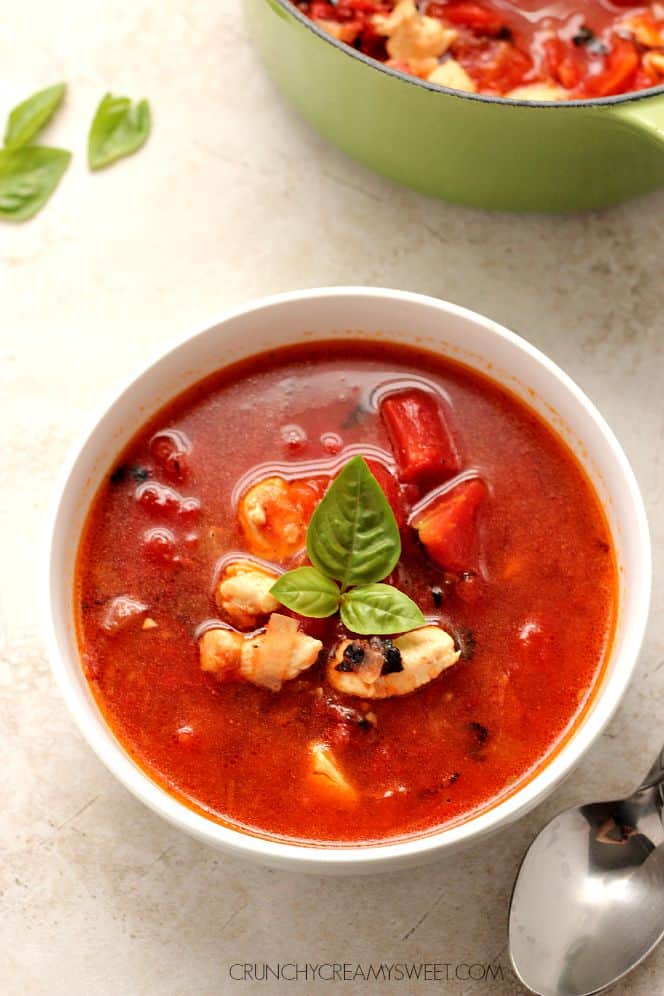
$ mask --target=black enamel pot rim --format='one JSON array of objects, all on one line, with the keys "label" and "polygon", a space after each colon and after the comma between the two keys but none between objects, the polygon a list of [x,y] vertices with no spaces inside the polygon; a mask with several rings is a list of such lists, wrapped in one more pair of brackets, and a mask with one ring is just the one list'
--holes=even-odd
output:
[{"label": "black enamel pot rim", "polygon": [[337,39],[317,26],[314,22],[295,7],[291,0],[266,0],[270,3],[276,4],[325,42],[332,45],[348,57],[357,59],[374,69],[408,84],[433,92],[439,92],[458,99],[499,105],[556,110],[584,107],[589,108],[619,105],[643,101],[660,94],[664,94],[664,84],[646,89],[612,96],[585,100],[551,101],[520,100],[483,94],[468,93],[444,87],[406,74],[369,57]]}]

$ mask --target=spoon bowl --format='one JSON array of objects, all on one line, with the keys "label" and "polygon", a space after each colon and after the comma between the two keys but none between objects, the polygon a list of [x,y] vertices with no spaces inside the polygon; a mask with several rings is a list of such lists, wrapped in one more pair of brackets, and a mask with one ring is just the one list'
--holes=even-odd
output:
[{"label": "spoon bowl", "polygon": [[627,799],[580,806],[559,814],[541,831],[527,851],[519,871],[512,896],[509,925],[510,954],[515,971],[524,985],[541,996],[589,996],[615,983],[643,960],[664,936],[664,897],[663,754],[659,757],[641,786]]}]

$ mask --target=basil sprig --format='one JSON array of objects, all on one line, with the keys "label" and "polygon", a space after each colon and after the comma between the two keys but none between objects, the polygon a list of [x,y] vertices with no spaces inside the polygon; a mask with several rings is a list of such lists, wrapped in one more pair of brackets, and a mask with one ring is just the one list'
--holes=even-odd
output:
[{"label": "basil sprig", "polygon": [[35,215],[51,196],[70,162],[71,154],[62,149],[28,144],[43,128],[61,104],[66,93],[66,84],[61,83],[37,92],[16,106],[9,114],[4,135],[4,147],[0,152],[0,219],[13,222],[25,221]]},{"label": "basil sprig", "polygon": [[302,615],[315,618],[327,618],[339,610],[343,624],[351,631],[363,635],[383,635],[404,632],[424,624],[424,616],[416,604],[402,592],[390,585],[377,583],[391,573],[402,553],[399,530],[391,508],[380,486],[362,457],[355,457],[347,463],[315,510],[307,531],[307,552],[313,566],[285,572],[271,588],[272,595],[286,607]]},{"label": "basil sprig", "polygon": [[0,149],[0,219],[17,222],[29,219],[38,212],[55,190],[71,159],[71,155],[67,150],[37,146],[27,146],[17,149]]},{"label": "basil sprig", "polygon": [[151,115],[148,101],[143,99],[134,105],[128,97],[118,97],[107,93],[100,102],[91,125],[88,140],[88,162],[91,170],[101,169],[124,157],[134,153],[143,146],[149,136],[151,125]]},{"label": "basil sprig", "polygon": [[44,127],[62,103],[66,92],[66,83],[60,83],[37,92],[16,106],[9,114],[4,137],[5,148],[12,149],[22,147],[32,140]]}]

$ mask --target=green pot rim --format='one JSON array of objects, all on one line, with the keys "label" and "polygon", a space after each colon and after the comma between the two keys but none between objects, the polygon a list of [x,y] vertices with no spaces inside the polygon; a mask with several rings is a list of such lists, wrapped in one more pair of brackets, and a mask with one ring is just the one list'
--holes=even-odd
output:
[{"label": "green pot rim", "polygon": [[649,99],[651,97],[664,94],[664,84],[639,91],[592,99],[563,101],[546,101],[524,100],[458,91],[409,75],[387,66],[344,43],[339,41],[319,27],[289,0],[265,0],[270,6],[279,6],[286,14],[291,16],[323,41],[331,45],[349,57],[359,60],[371,68],[415,87],[419,87],[432,92],[439,92],[458,99],[500,105],[552,110],[622,105]]}]

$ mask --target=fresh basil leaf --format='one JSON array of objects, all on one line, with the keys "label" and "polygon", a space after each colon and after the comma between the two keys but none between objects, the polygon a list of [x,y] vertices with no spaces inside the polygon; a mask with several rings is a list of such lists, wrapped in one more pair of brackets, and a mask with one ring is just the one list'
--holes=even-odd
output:
[{"label": "fresh basil leaf", "polygon": [[10,112],[7,123],[4,138],[4,147],[14,149],[23,146],[30,142],[47,123],[63,101],[66,90],[66,83],[61,83],[35,93],[17,106]]},{"label": "fresh basil leaf", "polygon": [[0,219],[10,221],[23,221],[35,215],[55,190],[71,159],[71,153],[61,149],[37,146],[25,146],[18,149],[0,149]]},{"label": "fresh basil leaf", "polygon": [[357,456],[349,461],[332,484],[314,512],[307,531],[307,549],[310,560],[323,573],[340,581],[343,589],[356,584],[365,584],[382,579],[390,573],[400,557],[401,545],[399,530],[392,510],[380,486],[362,457]]},{"label": "fresh basil leaf", "polygon": [[424,624],[425,619],[417,604],[402,592],[391,585],[383,584],[371,584],[355,588],[341,596],[341,619],[348,630],[361,635],[380,635],[406,632]]},{"label": "fresh basil leaf", "polygon": [[335,613],[339,606],[339,589],[335,582],[312,567],[303,567],[284,573],[271,588],[270,592],[281,604],[302,615],[315,618],[326,618]]},{"label": "fresh basil leaf", "polygon": [[90,129],[88,140],[88,160],[90,169],[97,170],[133,153],[140,149],[149,136],[151,125],[151,115],[147,100],[142,100],[132,106],[131,100],[126,97],[116,97],[109,93],[103,98],[97,110]]}]

